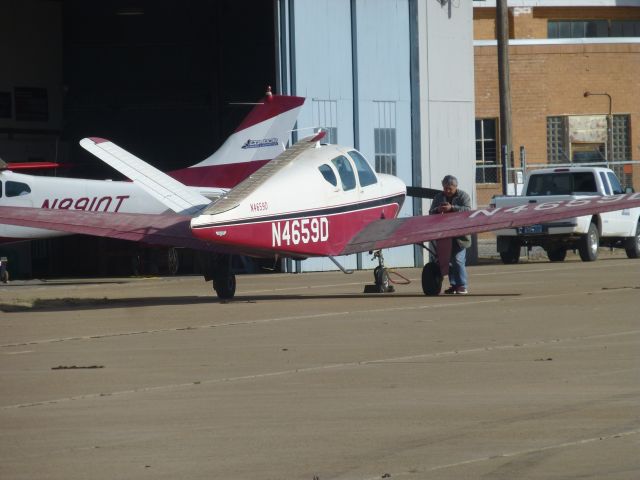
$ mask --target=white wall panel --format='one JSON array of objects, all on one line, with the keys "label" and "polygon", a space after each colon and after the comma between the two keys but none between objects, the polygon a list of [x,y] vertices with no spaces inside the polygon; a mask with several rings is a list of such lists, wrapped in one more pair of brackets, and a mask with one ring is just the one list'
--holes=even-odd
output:
[{"label": "white wall panel", "polygon": [[[397,176],[411,186],[412,180],[411,125],[409,8],[407,0],[381,0],[374,2],[367,0],[356,0],[357,35],[357,65],[360,150],[374,166],[374,129],[392,122],[396,129]],[[402,247],[383,251],[388,266],[413,266],[413,247]],[[381,118],[379,102],[395,102],[394,119]],[[408,199],[399,216],[409,216],[413,214],[411,203]],[[363,266],[371,268],[376,265],[370,261],[368,255],[363,255]]]}]

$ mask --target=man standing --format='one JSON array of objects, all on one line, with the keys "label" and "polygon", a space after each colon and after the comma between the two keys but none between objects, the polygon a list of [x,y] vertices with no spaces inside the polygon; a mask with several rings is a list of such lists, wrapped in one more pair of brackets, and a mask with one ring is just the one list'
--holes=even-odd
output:
[{"label": "man standing", "polygon": [[[446,175],[442,181],[443,192],[436,195],[433,200],[429,214],[443,214],[463,211],[467,211],[471,209],[471,200],[469,195],[458,188],[458,182],[457,178],[451,175]],[[468,235],[452,239],[452,248],[451,252],[449,276],[450,288],[445,290],[444,294],[467,294],[466,250],[471,244],[471,237]]]}]

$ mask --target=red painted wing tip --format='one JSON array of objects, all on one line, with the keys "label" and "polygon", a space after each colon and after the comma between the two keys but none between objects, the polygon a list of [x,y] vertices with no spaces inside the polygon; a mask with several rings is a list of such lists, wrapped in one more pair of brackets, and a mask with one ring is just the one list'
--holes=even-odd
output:
[{"label": "red painted wing tip", "polygon": [[322,130],[310,140],[310,144],[311,143],[319,141],[326,136],[327,132],[323,130]]}]

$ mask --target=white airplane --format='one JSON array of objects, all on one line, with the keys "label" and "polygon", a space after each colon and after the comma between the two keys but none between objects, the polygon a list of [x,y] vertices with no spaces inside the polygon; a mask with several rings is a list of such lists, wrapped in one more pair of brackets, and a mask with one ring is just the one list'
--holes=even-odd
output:
[{"label": "white airplane", "polygon": [[[235,295],[236,283],[229,259],[234,253],[258,257],[278,256],[299,259],[316,256],[328,256],[338,265],[335,256],[369,251],[436,240],[437,250],[430,250],[438,260],[425,264],[422,275],[422,288],[426,295],[440,294],[443,276],[448,273],[451,242],[445,240],[464,235],[640,206],[640,193],[528,204],[510,208],[484,209],[438,215],[396,218],[408,190],[415,196],[431,197],[433,190],[406,186],[399,178],[390,175],[375,173],[361,153],[350,147],[319,144],[324,132],[296,143],[213,202],[151,166],[107,142],[95,143],[95,154],[125,175],[173,212],[156,214],[145,214],[0,207],[0,222],[10,224],[117,238],[163,245],[180,245],[216,252],[205,278],[213,280],[214,289],[221,299],[230,299]],[[381,262],[373,272],[377,291],[388,291],[388,272]]]},{"label": "white airplane", "polygon": [[[214,154],[191,167],[169,172],[170,176],[191,187],[191,192],[214,200],[282,152],[305,99],[300,97],[273,95],[268,91],[264,99],[257,103],[236,130]],[[0,160],[0,206],[84,211],[89,212],[138,213],[158,214],[167,210],[167,206],[150,195],[136,183],[128,181],[112,181],[26,175],[17,171],[32,168],[55,168],[55,163],[6,163]],[[69,233],[47,229],[0,224],[0,243],[6,243],[65,235]],[[107,155],[109,149],[115,150],[121,155],[131,155],[112,143],[96,137],[83,139],[80,143],[89,152]]]}]

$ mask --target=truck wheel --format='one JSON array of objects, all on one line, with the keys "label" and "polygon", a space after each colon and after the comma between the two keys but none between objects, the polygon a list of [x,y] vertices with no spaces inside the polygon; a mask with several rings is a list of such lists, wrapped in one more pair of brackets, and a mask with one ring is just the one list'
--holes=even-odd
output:
[{"label": "truck wheel", "polygon": [[547,254],[548,258],[551,262],[561,262],[565,260],[566,256],[566,248],[564,247],[558,247],[551,249],[551,248],[547,250]]},{"label": "truck wheel", "polygon": [[578,249],[581,260],[586,262],[591,261],[595,261],[598,257],[599,235],[596,223],[591,223],[587,234],[582,236],[578,244]]},{"label": "truck wheel", "polygon": [[433,262],[429,262],[423,267],[422,276],[422,288],[425,295],[430,296],[435,296],[440,294],[443,278],[440,272],[440,269],[437,263]]},{"label": "truck wheel", "polygon": [[636,235],[633,237],[629,237],[625,239],[625,250],[628,258],[635,259],[640,258],[640,223],[638,223],[636,230]]},{"label": "truck wheel", "polygon": [[515,240],[510,240],[507,250],[500,252],[500,256],[503,264],[517,264],[519,261],[521,248],[519,243]]}]

